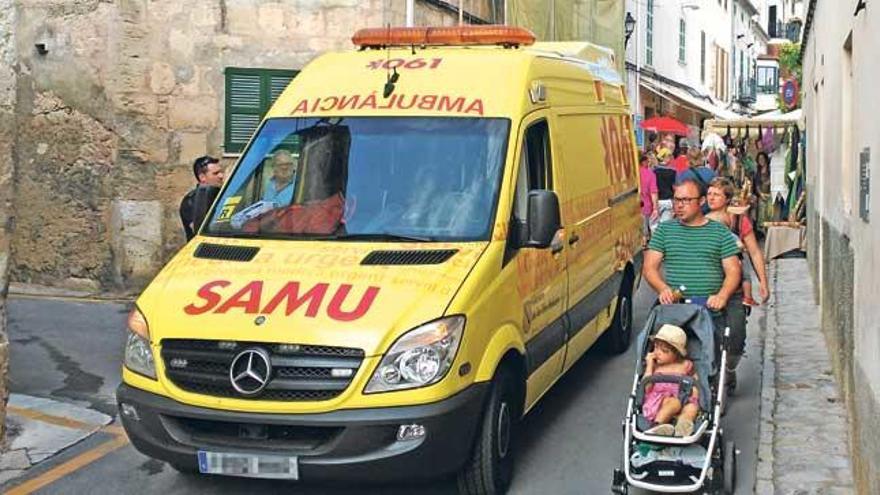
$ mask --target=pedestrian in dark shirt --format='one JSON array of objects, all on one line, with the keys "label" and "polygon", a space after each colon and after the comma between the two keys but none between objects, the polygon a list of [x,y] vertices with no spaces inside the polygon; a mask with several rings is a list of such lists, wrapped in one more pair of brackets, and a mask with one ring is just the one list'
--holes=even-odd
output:
[{"label": "pedestrian in dark shirt", "polygon": [[676,172],[672,165],[672,154],[666,147],[660,147],[657,152],[658,165],[654,169],[658,193],[658,223],[667,221],[673,219],[673,188],[676,178]]},{"label": "pedestrian in dark shirt", "polygon": [[206,155],[196,159],[193,164],[193,173],[197,181],[196,187],[189,191],[183,198],[180,205],[179,213],[187,241],[191,240],[194,236],[194,231],[198,226],[193,224],[193,203],[198,186],[211,186],[218,187],[222,186],[225,177],[223,168],[220,166],[219,159]]}]

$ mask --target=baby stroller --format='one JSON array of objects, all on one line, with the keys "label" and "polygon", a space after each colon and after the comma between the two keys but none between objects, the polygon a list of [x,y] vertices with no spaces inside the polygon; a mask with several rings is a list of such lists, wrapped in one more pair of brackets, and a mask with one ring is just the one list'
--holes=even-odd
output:
[{"label": "baby stroller", "polygon": [[[638,361],[625,416],[622,423],[624,435],[622,467],[614,470],[612,488],[613,493],[627,494],[629,486],[665,493],[688,493],[698,491],[731,495],[734,491],[736,466],[735,447],[733,441],[724,441],[720,420],[724,398],[729,328],[725,328],[722,335],[718,336],[709,310],[703,306],[692,304],[657,305],[652,311],[638,340]],[[663,381],[680,383],[682,404],[690,393],[690,386],[698,387],[700,412],[695,421],[692,434],[686,437],[664,436],[645,433],[654,425],[641,414],[646,385]],[[694,364],[697,380],[686,377],[652,376],[643,378],[645,366],[644,359],[650,347],[650,337],[664,324],[671,324],[682,328],[687,336],[687,356]]]}]

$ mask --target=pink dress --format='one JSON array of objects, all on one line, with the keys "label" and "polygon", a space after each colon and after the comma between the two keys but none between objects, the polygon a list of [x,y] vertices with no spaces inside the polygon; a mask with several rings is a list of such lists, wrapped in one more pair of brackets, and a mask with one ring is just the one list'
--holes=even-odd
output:
[{"label": "pink dress", "polygon": [[653,169],[648,167],[640,167],[640,186],[641,212],[644,217],[649,217],[653,211],[653,204],[651,194],[658,194],[658,188],[655,174]]},{"label": "pink dress", "polygon": [[[678,383],[654,383],[651,388],[645,395],[642,408],[642,412],[644,417],[653,422],[664,400],[668,397],[678,397],[680,386]],[[693,377],[693,363],[688,360],[687,373],[683,374],[670,374],[654,373],[658,376],[683,376]],[[691,395],[687,402],[698,405],[697,398]]]}]

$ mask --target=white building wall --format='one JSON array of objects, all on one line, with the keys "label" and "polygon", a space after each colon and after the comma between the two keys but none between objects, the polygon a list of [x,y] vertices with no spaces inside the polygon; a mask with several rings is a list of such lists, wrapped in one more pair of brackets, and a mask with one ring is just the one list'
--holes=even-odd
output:
[{"label": "white building wall", "polygon": [[[658,74],[689,86],[705,94],[715,96],[715,44],[727,50],[731,64],[730,49],[730,13],[734,0],[730,0],[728,9],[724,9],[716,0],[654,0],[653,61],[649,65],[646,60],[647,40],[647,0],[627,0],[627,11],[637,18],[636,27],[627,48],[627,61],[642,66],[651,68]],[[679,62],[679,23],[682,18],[686,21],[686,54],[684,63]],[[702,31],[706,34],[706,54],[705,83],[701,78],[700,48]],[[630,97],[634,97],[634,77],[630,74]]]},{"label": "white building wall", "polygon": [[[818,0],[803,56],[803,80],[804,110],[807,121],[807,189],[813,197],[809,219],[812,264],[823,316],[823,328],[830,333],[838,374],[844,378],[844,387],[851,413],[856,478],[861,493],[880,493],[880,343],[880,308],[875,300],[880,288],[880,218],[879,172],[880,154],[880,98],[873,83],[880,78],[880,66],[876,62],[876,51],[880,44],[880,10],[869,8],[854,16],[856,0]],[[870,216],[866,222],[859,215],[859,155],[864,149],[870,152],[871,195],[869,200]],[[824,315],[839,316],[840,307],[847,307],[852,304],[851,328],[842,330],[842,337],[833,333],[835,321],[827,321]],[[847,270],[852,272],[851,302],[847,294],[834,291],[840,275]],[[851,266],[840,266],[840,260],[848,257],[846,246],[851,246]]]}]

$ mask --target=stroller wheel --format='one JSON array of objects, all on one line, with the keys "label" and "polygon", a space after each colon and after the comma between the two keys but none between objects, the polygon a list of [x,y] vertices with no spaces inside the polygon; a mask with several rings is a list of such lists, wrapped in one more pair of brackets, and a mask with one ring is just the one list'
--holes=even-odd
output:
[{"label": "stroller wheel", "polygon": [[611,489],[612,493],[623,495],[628,495],[628,485],[625,479],[625,476],[622,470],[618,469],[614,469]]},{"label": "stroller wheel", "polygon": [[724,443],[723,462],[723,475],[722,479],[723,485],[723,493],[726,495],[733,495],[735,491],[736,475],[736,453],[735,444],[732,440]]}]

